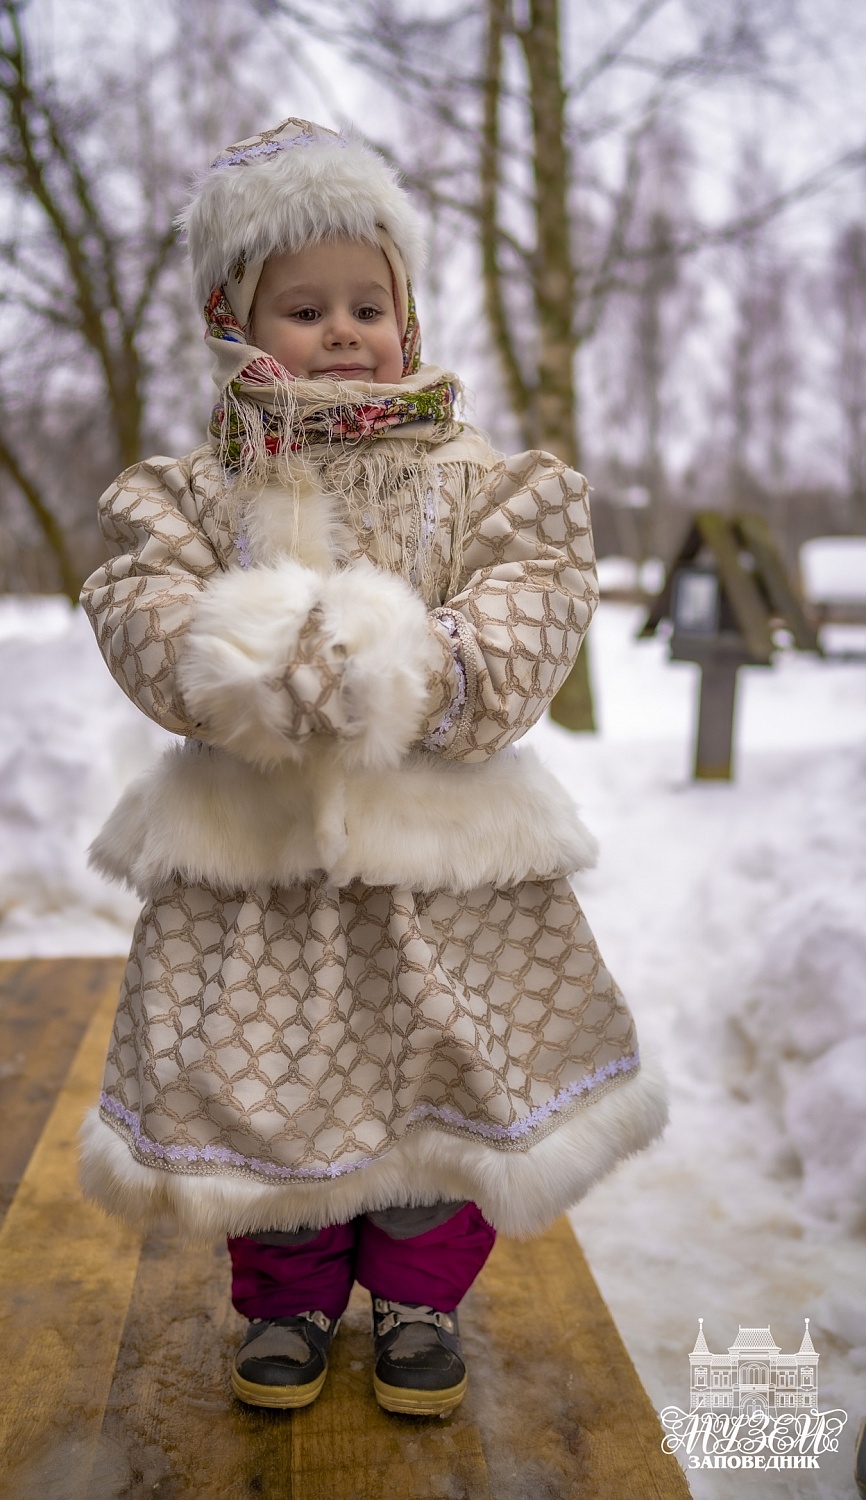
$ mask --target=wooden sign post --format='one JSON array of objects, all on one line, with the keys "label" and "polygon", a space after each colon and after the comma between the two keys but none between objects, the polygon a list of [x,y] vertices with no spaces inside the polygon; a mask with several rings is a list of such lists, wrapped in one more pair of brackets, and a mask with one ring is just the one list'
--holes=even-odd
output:
[{"label": "wooden sign post", "polygon": [[693,778],[730,781],[732,774],[734,725],[738,669],[744,665],[771,667],[776,644],[772,630],[782,627],[789,631],[797,649],[821,652],[816,632],[788,575],[767,523],[761,517],[745,514],[728,518],[715,511],[699,511],[667,574],[665,583],[638,635],[644,638],[654,635],[662,620],[671,620],[670,659],[698,662],[701,678]]}]

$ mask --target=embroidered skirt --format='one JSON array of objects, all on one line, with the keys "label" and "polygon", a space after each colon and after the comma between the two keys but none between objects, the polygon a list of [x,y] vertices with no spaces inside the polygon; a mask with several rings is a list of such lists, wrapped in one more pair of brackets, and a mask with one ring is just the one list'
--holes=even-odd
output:
[{"label": "embroidered skirt", "polygon": [[[342,889],[315,880],[286,889],[267,885],[230,894],[174,878],[147,903],[137,923],[111,1041],[100,1108],[101,1121],[147,1173],[186,1177],[188,1194],[219,1177],[234,1178],[233,1203],[245,1182],[260,1201],[288,1185],[304,1185],[303,1203],[274,1195],[273,1225],[331,1221],[341,1213],[334,1180],[352,1178],[351,1211],[444,1196],[485,1196],[464,1165],[524,1152],[638,1077],[634,1022],[566,878],[523,882],[509,889],[485,886],[463,895],[355,883]],[[429,1148],[413,1157],[412,1144],[422,1139],[455,1148],[437,1177]],[[646,1143],[647,1130],[627,1128],[613,1148],[613,1159]],[[246,1216],[261,1226],[266,1208]],[[225,1228],[236,1229],[244,1214],[227,1219]],[[552,1193],[548,1218],[562,1206]],[[389,1162],[387,1182],[375,1168]]]}]

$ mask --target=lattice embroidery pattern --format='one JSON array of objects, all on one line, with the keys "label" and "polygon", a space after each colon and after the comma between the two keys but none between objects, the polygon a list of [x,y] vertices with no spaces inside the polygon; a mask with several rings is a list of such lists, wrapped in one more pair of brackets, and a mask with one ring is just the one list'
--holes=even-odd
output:
[{"label": "lattice embroidery pattern", "polygon": [[247,1171],[267,1179],[333,1177],[377,1158],[412,1128],[436,1128],[481,1139],[497,1150],[523,1149],[637,1067],[636,1042],[630,1014],[602,959],[567,881],[527,882],[508,890],[485,887],[462,897],[356,885],[337,891],[323,880],[284,890],[266,886],[229,898],[208,888],[172,882],[145,908],[137,928],[107,1064],[104,1113],[127,1137],[141,1159],[178,1170]]}]

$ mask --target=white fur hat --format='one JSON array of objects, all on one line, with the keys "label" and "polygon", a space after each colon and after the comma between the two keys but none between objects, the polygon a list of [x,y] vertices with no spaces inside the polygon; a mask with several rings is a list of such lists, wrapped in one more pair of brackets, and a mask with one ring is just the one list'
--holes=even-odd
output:
[{"label": "white fur hat", "polygon": [[187,235],[197,302],[203,307],[215,286],[224,286],[238,323],[245,327],[264,261],[282,250],[297,251],[318,240],[344,237],[380,245],[393,268],[404,328],[408,318],[407,278],[415,277],[423,262],[423,237],[420,219],[392,168],[380,156],[357,139],[293,117],[255,137],[223,149],[199,183],[196,194],[177,222]]}]

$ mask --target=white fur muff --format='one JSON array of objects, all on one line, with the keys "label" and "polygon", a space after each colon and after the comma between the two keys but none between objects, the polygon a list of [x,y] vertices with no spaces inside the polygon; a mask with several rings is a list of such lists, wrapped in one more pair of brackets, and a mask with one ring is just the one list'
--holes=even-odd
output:
[{"label": "white fur muff", "polygon": [[[323,721],[316,713],[322,695],[327,695],[326,719],[346,768],[384,769],[396,766],[412,745],[425,718],[430,673],[446,661],[447,645],[434,634],[425,606],[404,581],[363,561],[338,572],[320,573],[286,557],[275,564],[230,570],[205,588],[178,664],[178,685],[190,713],[201,726],[201,737],[263,769],[301,758]],[[302,632],[305,638],[303,671],[292,676],[293,692],[287,691],[286,676],[298,664]],[[297,696],[308,690],[307,713]]]}]

